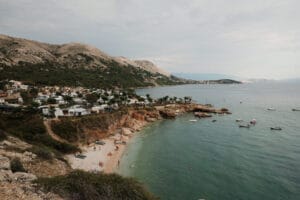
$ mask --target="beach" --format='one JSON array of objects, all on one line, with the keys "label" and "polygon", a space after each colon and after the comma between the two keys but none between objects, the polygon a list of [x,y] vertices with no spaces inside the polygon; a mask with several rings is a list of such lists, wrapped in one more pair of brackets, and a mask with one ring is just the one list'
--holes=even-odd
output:
[{"label": "beach", "polygon": [[83,153],[79,154],[85,156],[85,158],[81,158],[77,157],[73,154],[66,156],[67,159],[73,169],[80,169],[86,171],[99,172],[110,173],[114,173],[120,164],[120,161],[128,143],[133,136],[134,133],[130,130],[125,128],[122,131],[127,133],[119,134],[119,133],[109,137],[102,140],[100,140],[106,144],[102,144],[104,145],[94,143],[81,147],[82,152]]}]

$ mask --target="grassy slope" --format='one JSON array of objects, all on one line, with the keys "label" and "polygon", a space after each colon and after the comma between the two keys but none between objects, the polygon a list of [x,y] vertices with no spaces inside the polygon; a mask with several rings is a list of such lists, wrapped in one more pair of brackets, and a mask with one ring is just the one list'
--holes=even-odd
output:
[{"label": "grassy slope", "polygon": [[68,199],[85,200],[97,200],[95,199],[110,200],[124,199],[133,200],[152,200],[157,199],[143,187],[140,183],[135,180],[131,178],[125,178],[115,174],[95,174],[81,171],[77,170],[79,171],[74,171],[69,174],[64,176],[60,176],[49,178],[41,178],[37,180],[37,183],[46,190],[55,192]]},{"label": "grassy slope", "polygon": [[157,79],[156,83],[168,85],[177,84],[179,83],[167,77],[156,74],[152,74],[146,71],[130,66],[119,66],[119,64],[115,62],[108,63],[103,61],[107,68],[101,68],[87,69],[83,67],[75,68],[70,68],[62,66],[58,66],[54,63],[38,64],[35,65],[31,64],[22,63],[18,66],[11,67],[5,66],[0,66],[0,80],[8,79],[12,79],[24,81],[34,84],[43,85],[79,86],[101,88],[110,88],[115,87],[124,88],[153,86],[153,80]]}]

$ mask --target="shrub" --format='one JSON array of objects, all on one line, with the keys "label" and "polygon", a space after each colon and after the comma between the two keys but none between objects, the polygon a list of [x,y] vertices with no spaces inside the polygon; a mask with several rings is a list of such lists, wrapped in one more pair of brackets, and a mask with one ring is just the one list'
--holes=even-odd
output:
[{"label": "shrub", "polygon": [[7,137],[7,136],[4,131],[0,130],[0,141],[2,141],[6,139]]},{"label": "shrub", "polygon": [[76,125],[76,122],[70,121],[72,120],[65,119],[61,119],[61,121],[54,121],[51,123],[51,127],[52,129],[55,133],[56,134],[62,138],[70,142],[76,142],[78,139],[78,133]]},{"label": "shrub", "polygon": [[24,140],[29,143],[39,146],[43,146],[47,147],[50,151],[58,151],[62,153],[73,153],[79,150],[76,146],[70,144],[57,141],[47,134],[46,130],[44,126],[42,118],[38,114],[29,112],[19,111],[14,111],[13,113],[9,113],[5,114],[0,112],[0,129],[1,129],[10,134],[20,138],[20,139]]},{"label": "shrub", "polygon": [[42,158],[40,159],[51,160],[53,157],[51,150],[50,151],[47,147],[43,146],[34,146],[28,150],[37,155],[37,157]]},{"label": "shrub", "polygon": [[10,162],[11,171],[14,173],[15,172],[26,172],[26,171],[23,166],[19,158],[13,158]]},{"label": "shrub", "polygon": [[149,192],[144,188],[142,184],[131,178],[125,178],[115,174],[90,173],[78,170],[76,170],[67,175],[48,178],[39,178],[36,182],[40,186],[44,188],[45,190],[54,192],[59,194],[64,197],[69,199],[84,200],[93,200],[100,199],[109,200],[120,199],[143,200],[150,200],[157,199]]}]

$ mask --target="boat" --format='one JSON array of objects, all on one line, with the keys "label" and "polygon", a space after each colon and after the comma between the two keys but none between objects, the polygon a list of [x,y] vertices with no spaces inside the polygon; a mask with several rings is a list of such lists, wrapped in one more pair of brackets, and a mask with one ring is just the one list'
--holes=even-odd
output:
[{"label": "boat", "polygon": [[239,125],[239,128],[250,128],[250,125],[248,124],[246,125]]},{"label": "boat", "polygon": [[256,119],[252,119],[250,122],[251,125],[255,125],[257,123]]},{"label": "boat", "polygon": [[292,109],[292,111],[300,111],[300,109],[294,109],[296,108]]},{"label": "boat", "polygon": [[192,119],[188,121],[192,122],[197,122],[197,120],[195,119]]},{"label": "boat", "polygon": [[236,119],[236,122],[243,122],[243,120],[241,119]]},{"label": "boat", "polygon": [[276,111],[276,109],[271,107],[272,108],[267,108],[268,111]]},{"label": "boat", "polygon": [[105,142],[103,141],[97,140],[96,139],[95,144],[101,145],[105,145]]},{"label": "boat", "polygon": [[283,129],[280,127],[273,127],[269,128],[272,130],[276,130],[281,131]]},{"label": "boat", "polygon": [[86,155],[80,154],[75,154],[75,157],[78,158],[82,159],[86,158]]},{"label": "boat", "polygon": [[216,122],[218,120],[213,119],[215,120],[212,120],[212,122]]}]

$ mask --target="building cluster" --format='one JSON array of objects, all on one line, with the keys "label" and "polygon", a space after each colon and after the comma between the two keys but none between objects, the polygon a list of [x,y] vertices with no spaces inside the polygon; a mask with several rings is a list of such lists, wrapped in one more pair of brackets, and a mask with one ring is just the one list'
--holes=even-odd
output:
[{"label": "building cluster", "polygon": [[[145,97],[136,95],[134,92],[130,92],[126,90],[123,91],[119,89],[91,89],[80,87],[70,87],[48,86],[32,86],[26,85],[19,81],[10,80],[6,83],[0,92],[0,108],[15,107],[21,107],[34,106],[38,108],[45,117],[79,116],[87,115],[95,113],[110,112],[113,110],[118,110],[120,106],[141,105],[149,105],[152,100],[149,96]],[[30,98],[30,103],[26,102],[24,98]]]}]

